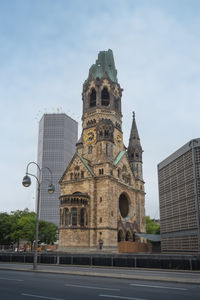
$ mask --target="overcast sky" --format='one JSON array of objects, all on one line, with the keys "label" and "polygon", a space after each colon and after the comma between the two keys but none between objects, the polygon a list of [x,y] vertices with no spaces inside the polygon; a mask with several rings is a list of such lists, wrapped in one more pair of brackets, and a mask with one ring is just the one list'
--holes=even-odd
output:
[{"label": "overcast sky", "polygon": [[81,100],[82,85],[88,74],[89,67],[95,62],[99,51],[112,49],[118,74],[118,81],[124,90],[122,100],[124,142],[127,147],[132,120],[132,111],[136,112],[136,120],[141,141],[144,150],[143,165],[146,194],[146,214],[152,217],[159,217],[158,185],[157,180],[157,164],[191,139],[200,137],[200,123],[199,119],[200,101],[200,1],[169,0],[165,1],[141,0],[100,0],[71,0],[0,0],[0,96],[1,110],[0,125],[1,133],[0,162],[1,172],[0,185],[1,189],[0,204],[0,212],[26,208],[35,209],[35,183],[27,190],[21,184],[27,163],[37,159],[38,122],[44,113],[56,112],[57,107],[62,107],[62,111],[79,121],[79,135],[81,130],[82,98]]}]

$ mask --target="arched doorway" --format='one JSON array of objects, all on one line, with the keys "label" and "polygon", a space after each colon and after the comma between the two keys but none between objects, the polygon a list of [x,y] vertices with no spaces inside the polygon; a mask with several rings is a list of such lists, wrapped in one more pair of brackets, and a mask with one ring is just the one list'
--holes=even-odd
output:
[{"label": "arched doorway", "polygon": [[118,233],[118,242],[124,241],[124,235],[122,230],[119,230]]},{"label": "arched doorway", "polygon": [[132,239],[131,240],[131,235],[130,231],[127,231],[126,234],[125,240],[127,241],[131,241]]}]

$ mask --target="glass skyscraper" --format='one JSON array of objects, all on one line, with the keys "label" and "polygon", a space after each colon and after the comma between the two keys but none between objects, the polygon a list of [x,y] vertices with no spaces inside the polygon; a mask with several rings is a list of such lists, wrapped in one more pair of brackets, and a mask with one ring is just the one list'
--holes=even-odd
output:
[{"label": "glass skyscraper", "polygon": [[[60,186],[58,182],[63,174],[68,164],[72,158],[75,152],[75,146],[77,141],[78,131],[78,123],[70,117],[63,113],[54,113],[52,114],[44,114],[39,123],[38,148],[38,162],[39,166],[43,169],[42,174],[41,183],[40,206],[40,219],[54,223],[59,226],[60,215],[59,206]],[[52,180],[55,187],[55,194],[48,194],[47,187],[51,178],[50,172],[44,167],[48,167],[52,172]]]}]

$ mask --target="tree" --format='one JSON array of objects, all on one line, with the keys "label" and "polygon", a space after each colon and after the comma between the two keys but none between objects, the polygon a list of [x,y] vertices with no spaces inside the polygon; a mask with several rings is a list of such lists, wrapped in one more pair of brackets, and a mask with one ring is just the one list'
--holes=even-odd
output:
[{"label": "tree", "polygon": [[57,235],[58,227],[54,224],[53,223],[41,220],[39,223],[39,241],[48,244],[53,244],[57,239]]},{"label": "tree", "polygon": [[149,234],[160,234],[160,224],[157,224],[155,221],[151,220],[152,219],[148,216],[146,216],[146,233]]},{"label": "tree", "polygon": [[21,237],[22,239],[22,233],[21,228],[19,222],[20,219],[24,216],[28,216],[30,213],[28,209],[27,208],[23,211],[20,210],[12,211],[10,215],[11,227],[11,231],[10,236],[13,244],[16,243],[17,243],[17,248],[19,248],[19,242]]},{"label": "tree", "polygon": [[27,214],[22,215],[18,222],[19,237],[22,239],[26,240],[26,241],[31,243],[31,248],[32,250],[33,243],[35,239],[35,233],[36,219],[36,215],[34,212],[30,212]]},{"label": "tree", "polygon": [[10,234],[11,232],[11,223],[10,216],[6,213],[0,213],[0,244],[3,245],[10,245],[12,241],[11,240]]},{"label": "tree", "polygon": [[[12,211],[10,215],[6,213],[0,213],[0,244],[9,246],[18,243],[17,248],[19,248],[19,243],[20,239],[25,240],[31,244],[31,251],[32,249],[34,240],[35,240],[36,215],[34,212],[30,212],[26,209],[23,211],[19,210],[15,211]],[[57,232],[58,228],[55,224],[48,222],[40,220],[39,223],[39,243],[43,242],[47,244],[54,243],[57,239]]]}]

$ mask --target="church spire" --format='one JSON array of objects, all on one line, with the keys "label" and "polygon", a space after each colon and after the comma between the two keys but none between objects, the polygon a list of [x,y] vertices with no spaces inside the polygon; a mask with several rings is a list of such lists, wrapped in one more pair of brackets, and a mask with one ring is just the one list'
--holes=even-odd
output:
[{"label": "church spire", "polygon": [[135,117],[135,112],[133,112],[133,117],[132,126],[130,134],[128,149],[128,156],[131,167],[132,170],[136,178],[143,180],[142,179],[142,154],[143,150],[142,149],[138,132]]}]

